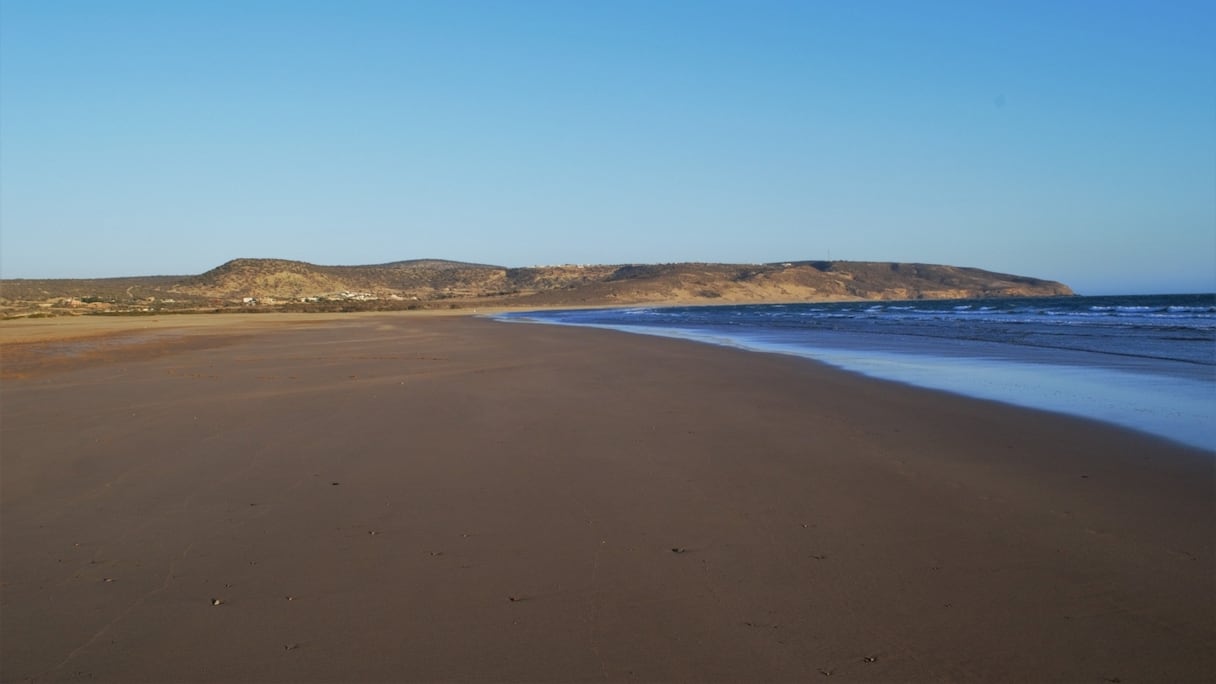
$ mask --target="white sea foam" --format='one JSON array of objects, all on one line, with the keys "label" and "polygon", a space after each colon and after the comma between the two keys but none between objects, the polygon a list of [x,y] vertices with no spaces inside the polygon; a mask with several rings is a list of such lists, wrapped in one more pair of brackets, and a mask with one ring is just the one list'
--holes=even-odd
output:
[{"label": "white sea foam", "polygon": [[1165,309],[1171,313],[1216,313],[1216,306],[1170,306]]}]

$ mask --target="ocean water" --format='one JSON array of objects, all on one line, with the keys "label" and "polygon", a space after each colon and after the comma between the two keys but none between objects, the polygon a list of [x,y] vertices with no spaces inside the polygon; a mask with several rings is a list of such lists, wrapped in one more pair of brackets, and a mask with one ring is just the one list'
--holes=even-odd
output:
[{"label": "ocean water", "polygon": [[798,355],[871,376],[1114,423],[1216,452],[1216,294],[828,303],[567,310],[502,314],[498,320],[590,326],[688,339],[757,351]]}]

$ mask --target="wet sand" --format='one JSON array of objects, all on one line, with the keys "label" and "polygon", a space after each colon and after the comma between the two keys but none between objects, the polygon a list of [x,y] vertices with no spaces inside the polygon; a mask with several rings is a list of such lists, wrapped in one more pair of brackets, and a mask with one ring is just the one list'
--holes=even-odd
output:
[{"label": "wet sand", "polygon": [[272,319],[189,332],[166,326],[147,339],[48,352],[49,338],[4,341],[0,398],[0,678],[4,681],[820,681],[1212,681],[1216,676],[1216,526],[1213,455],[1099,424],[863,378],[803,360],[614,332],[404,314],[353,316],[283,325]]}]

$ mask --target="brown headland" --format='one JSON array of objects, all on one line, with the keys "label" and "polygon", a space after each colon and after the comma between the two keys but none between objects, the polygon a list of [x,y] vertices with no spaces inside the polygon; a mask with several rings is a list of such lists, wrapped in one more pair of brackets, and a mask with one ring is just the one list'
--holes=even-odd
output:
[{"label": "brown headland", "polygon": [[279,259],[235,259],[200,275],[66,280],[0,280],[0,315],[15,316],[119,312],[153,313],[226,310],[306,312],[550,306],[575,307],[665,303],[702,304],[851,300],[932,299],[1070,295],[1072,290],[1059,282],[956,266],[882,262],[804,261],[761,264],[696,263],[546,266],[515,268],[432,259],[413,260],[362,266],[325,266]]}]

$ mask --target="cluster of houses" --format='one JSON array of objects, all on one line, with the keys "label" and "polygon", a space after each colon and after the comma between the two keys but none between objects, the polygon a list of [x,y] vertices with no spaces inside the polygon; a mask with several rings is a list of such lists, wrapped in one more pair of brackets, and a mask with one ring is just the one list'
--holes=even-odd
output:
[{"label": "cluster of houses", "polygon": [[[271,297],[242,297],[242,305],[247,306],[272,305],[285,303],[291,301],[309,303],[325,301],[375,301],[382,298],[377,295],[367,292],[344,291],[323,295],[318,295],[295,298],[291,300],[279,299]],[[400,301],[406,298],[392,293],[386,299]],[[410,297],[415,301],[418,297]]]}]

